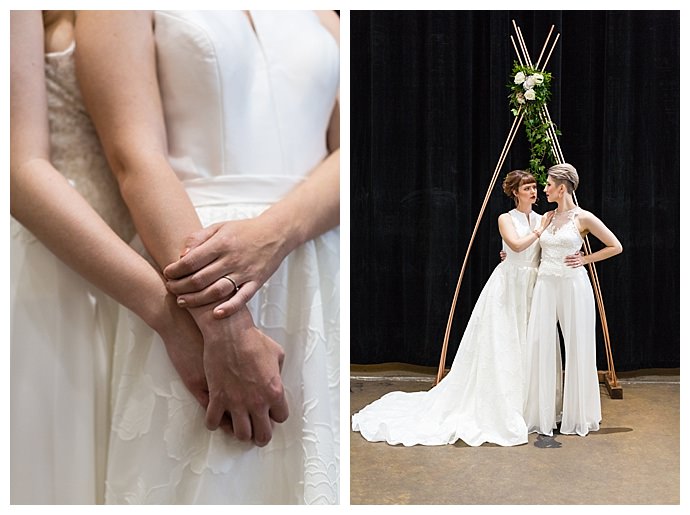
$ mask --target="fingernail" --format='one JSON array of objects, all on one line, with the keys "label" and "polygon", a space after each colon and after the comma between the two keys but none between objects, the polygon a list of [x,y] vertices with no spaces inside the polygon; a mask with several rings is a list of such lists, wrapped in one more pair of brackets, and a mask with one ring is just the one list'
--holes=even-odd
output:
[{"label": "fingernail", "polygon": [[184,307],[187,304],[185,299],[180,297],[180,298],[177,299],[177,302],[178,306]]},{"label": "fingernail", "polygon": [[182,252],[180,256],[180,257],[184,257],[190,250],[190,248],[185,248]]},{"label": "fingernail", "polygon": [[221,317],[225,314],[224,310],[220,309],[216,310],[215,309],[214,313],[216,316]]}]

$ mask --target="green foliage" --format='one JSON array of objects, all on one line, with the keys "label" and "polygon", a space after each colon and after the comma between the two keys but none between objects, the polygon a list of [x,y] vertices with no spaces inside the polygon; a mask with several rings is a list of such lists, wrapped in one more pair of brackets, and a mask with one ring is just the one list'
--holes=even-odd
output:
[{"label": "green foliage", "polygon": [[556,135],[562,134],[553,123],[548,121],[546,117],[542,116],[542,108],[549,100],[551,96],[550,86],[552,77],[551,73],[538,71],[514,62],[509,84],[506,86],[510,89],[509,101],[511,112],[516,117],[521,109],[524,113],[523,121],[530,146],[530,170],[540,184],[544,185],[546,181],[546,166],[544,162],[547,158],[554,165],[557,161],[552,151],[551,140],[548,131],[552,125]]}]

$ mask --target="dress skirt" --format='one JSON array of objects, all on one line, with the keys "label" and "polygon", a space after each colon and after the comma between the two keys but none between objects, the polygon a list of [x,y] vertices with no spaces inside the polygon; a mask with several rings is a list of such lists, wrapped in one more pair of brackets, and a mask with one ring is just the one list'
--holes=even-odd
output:
[{"label": "dress skirt", "polygon": [[10,361],[11,393],[10,420],[11,441],[10,456],[10,503],[15,504],[103,504],[109,421],[110,363],[116,324],[117,304],[64,264],[26,229],[12,218],[11,223]]},{"label": "dress skirt", "polygon": [[438,385],[428,391],[408,393],[392,391],[352,416],[352,430],[360,432],[365,439],[405,445],[450,445],[460,439],[470,446],[478,446],[486,442],[507,446],[527,443],[527,431],[522,414],[525,385],[523,366],[527,326],[532,293],[537,271],[536,266],[524,266],[507,261],[498,265],[487,282],[476,303],[464,333],[450,372]]},{"label": "dress skirt", "polygon": [[[121,317],[114,358],[113,415],[106,494],[108,503],[157,504],[332,504],[338,502],[339,478],[339,231],[335,229],[304,244],[292,252],[248,304],[256,326],[286,350],[282,376],[291,415],[285,423],[274,425],[273,439],[266,447],[260,448],[248,442],[240,442],[220,430],[208,431],[204,424],[204,411],[182,383],[170,361],[160,338],[131,312]],[[295,184],[296,178],[261,179],[258,185],[249,178],[218,177],[185,183],[203,225],[257,216]]]}]

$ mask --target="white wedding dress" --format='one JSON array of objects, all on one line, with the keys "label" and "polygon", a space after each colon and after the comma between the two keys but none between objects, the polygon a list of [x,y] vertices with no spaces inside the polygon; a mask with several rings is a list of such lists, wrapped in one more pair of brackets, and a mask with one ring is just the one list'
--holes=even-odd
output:
[{"label": "white wedding dress", "polygon": [[[111,357],[116,325],[117,304],[64,264],[16,220],[11,219],[10,264],[10,315],[11,401],[10,424],[11,437],[10,501],[14,504],[86,504],[103,503],[107,444],[110,422],[109,404]],[[84,108],[74,71],[74,43],[64,51],[46,54],[45,65],[52,162],[116,232],[125,239],[132,238],[133,228],[116,183],[107,165],[94,128]]]},{"label": "white wedding dress", "polygon": [[[369,441],[385,441],[390,444],[417,445],[437,445],[452,444],[459,439],[471,446],[478,446],[486,442],[507,446],[527,443],[527,429],[523,417],[525,378],[524,372],[526,335],[533,288],[535,283],[540,254],[540,244],[536,241],[521,253],[515,253],[504,243],[507,258],[496,267],[483,289],[472,312],[450,371],[440,383],[428,391],[410,393],[390,392],[352,416],[352,428]],[[509,213],[519,236],[524,236],[540,224],[541,216],[532,211],[528,220],[526,215],[514,209]]]},{"label": "white wedding dress", "polygon": [[[114,359],[113,416],[106,489],[107,503],[208,504],[334,504],[339,500],[339,230],[333,230],[295,249],[248,304],[258,327],[284,347],[286,355],[282,375],[290,410],[289,420],[274,426],[273,440],[264,448],[238,441],[219,430],[211,433],[204,427],[204,411],[186,389],[171,364],[160,338],[134,315],[122,309]],[[158,73],[166,122],[170,159],[194,204],[204,226],[221,221],[255,217],[297,185],[327,155],[326,132],[339,85],[339,51],[335,40],[313,12],[251,11],[254,28],[243,11],[202,12],[158,12],[154,15]]]},{"label": "white wedding dress", "polygon": [[[550,225],[541,236],[542,258],[535,287],[528,332],[528,363],[530,372],[529,387],[526,400],[525,417],[529,431],[551,436],[557,423],[561,422],[559,433],[585,435],[590,431],[598,431],[601,418],[600,396],[596,360],[596,346],[594,298],[590,282],[585,267],[571,268],[564,264],[565,257],[579,251],[584,242],[574,222],[580,208],[575,208],[565,213],[556,215]],[[557,322],[563,335],[565,354],[565,381],[563,385],[560,346]]]}]

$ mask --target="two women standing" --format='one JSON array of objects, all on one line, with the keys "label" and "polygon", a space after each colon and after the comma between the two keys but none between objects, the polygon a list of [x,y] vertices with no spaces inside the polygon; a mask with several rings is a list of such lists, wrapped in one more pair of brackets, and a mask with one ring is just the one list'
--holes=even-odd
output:
[{"label": "two women standing", "polygon": [[[515,171],[508,174],[504,183],[504,192],[516,201],[516,209],[499,216],[499,227],[507,256],[490,277],[473,310],[451,370],[446,378],[430,391],[409,394],[393,392],[376,401],[353,416],[352,424],[367,440],[393,443],[435,445],[452,443],[459,438],[471,445],[480,445],[485,441],[509,446],[525,443],[529,432],[551,435],[558,421],[562,421],[561,433],[586,435],[588,431],[598,429],[601,416],[595,350],[595,317],[592,290],[582,265],[605,259],[621,252],[622,247],[613,233],[593,214],[577,207],[572,196],[580,180],[574,167],[565,163],[550,168],[546,188],[547,200],[558,203],[558,209],[542,217],[530,211],[536,199],[536,180],[525,172]],[[602,250],[584,257],[579,253],[586,233],[591,233],[606,245]],[[561,359],[557,323],[561,326],[565,342],[566,356],[565,390],[561,399]]]}]

